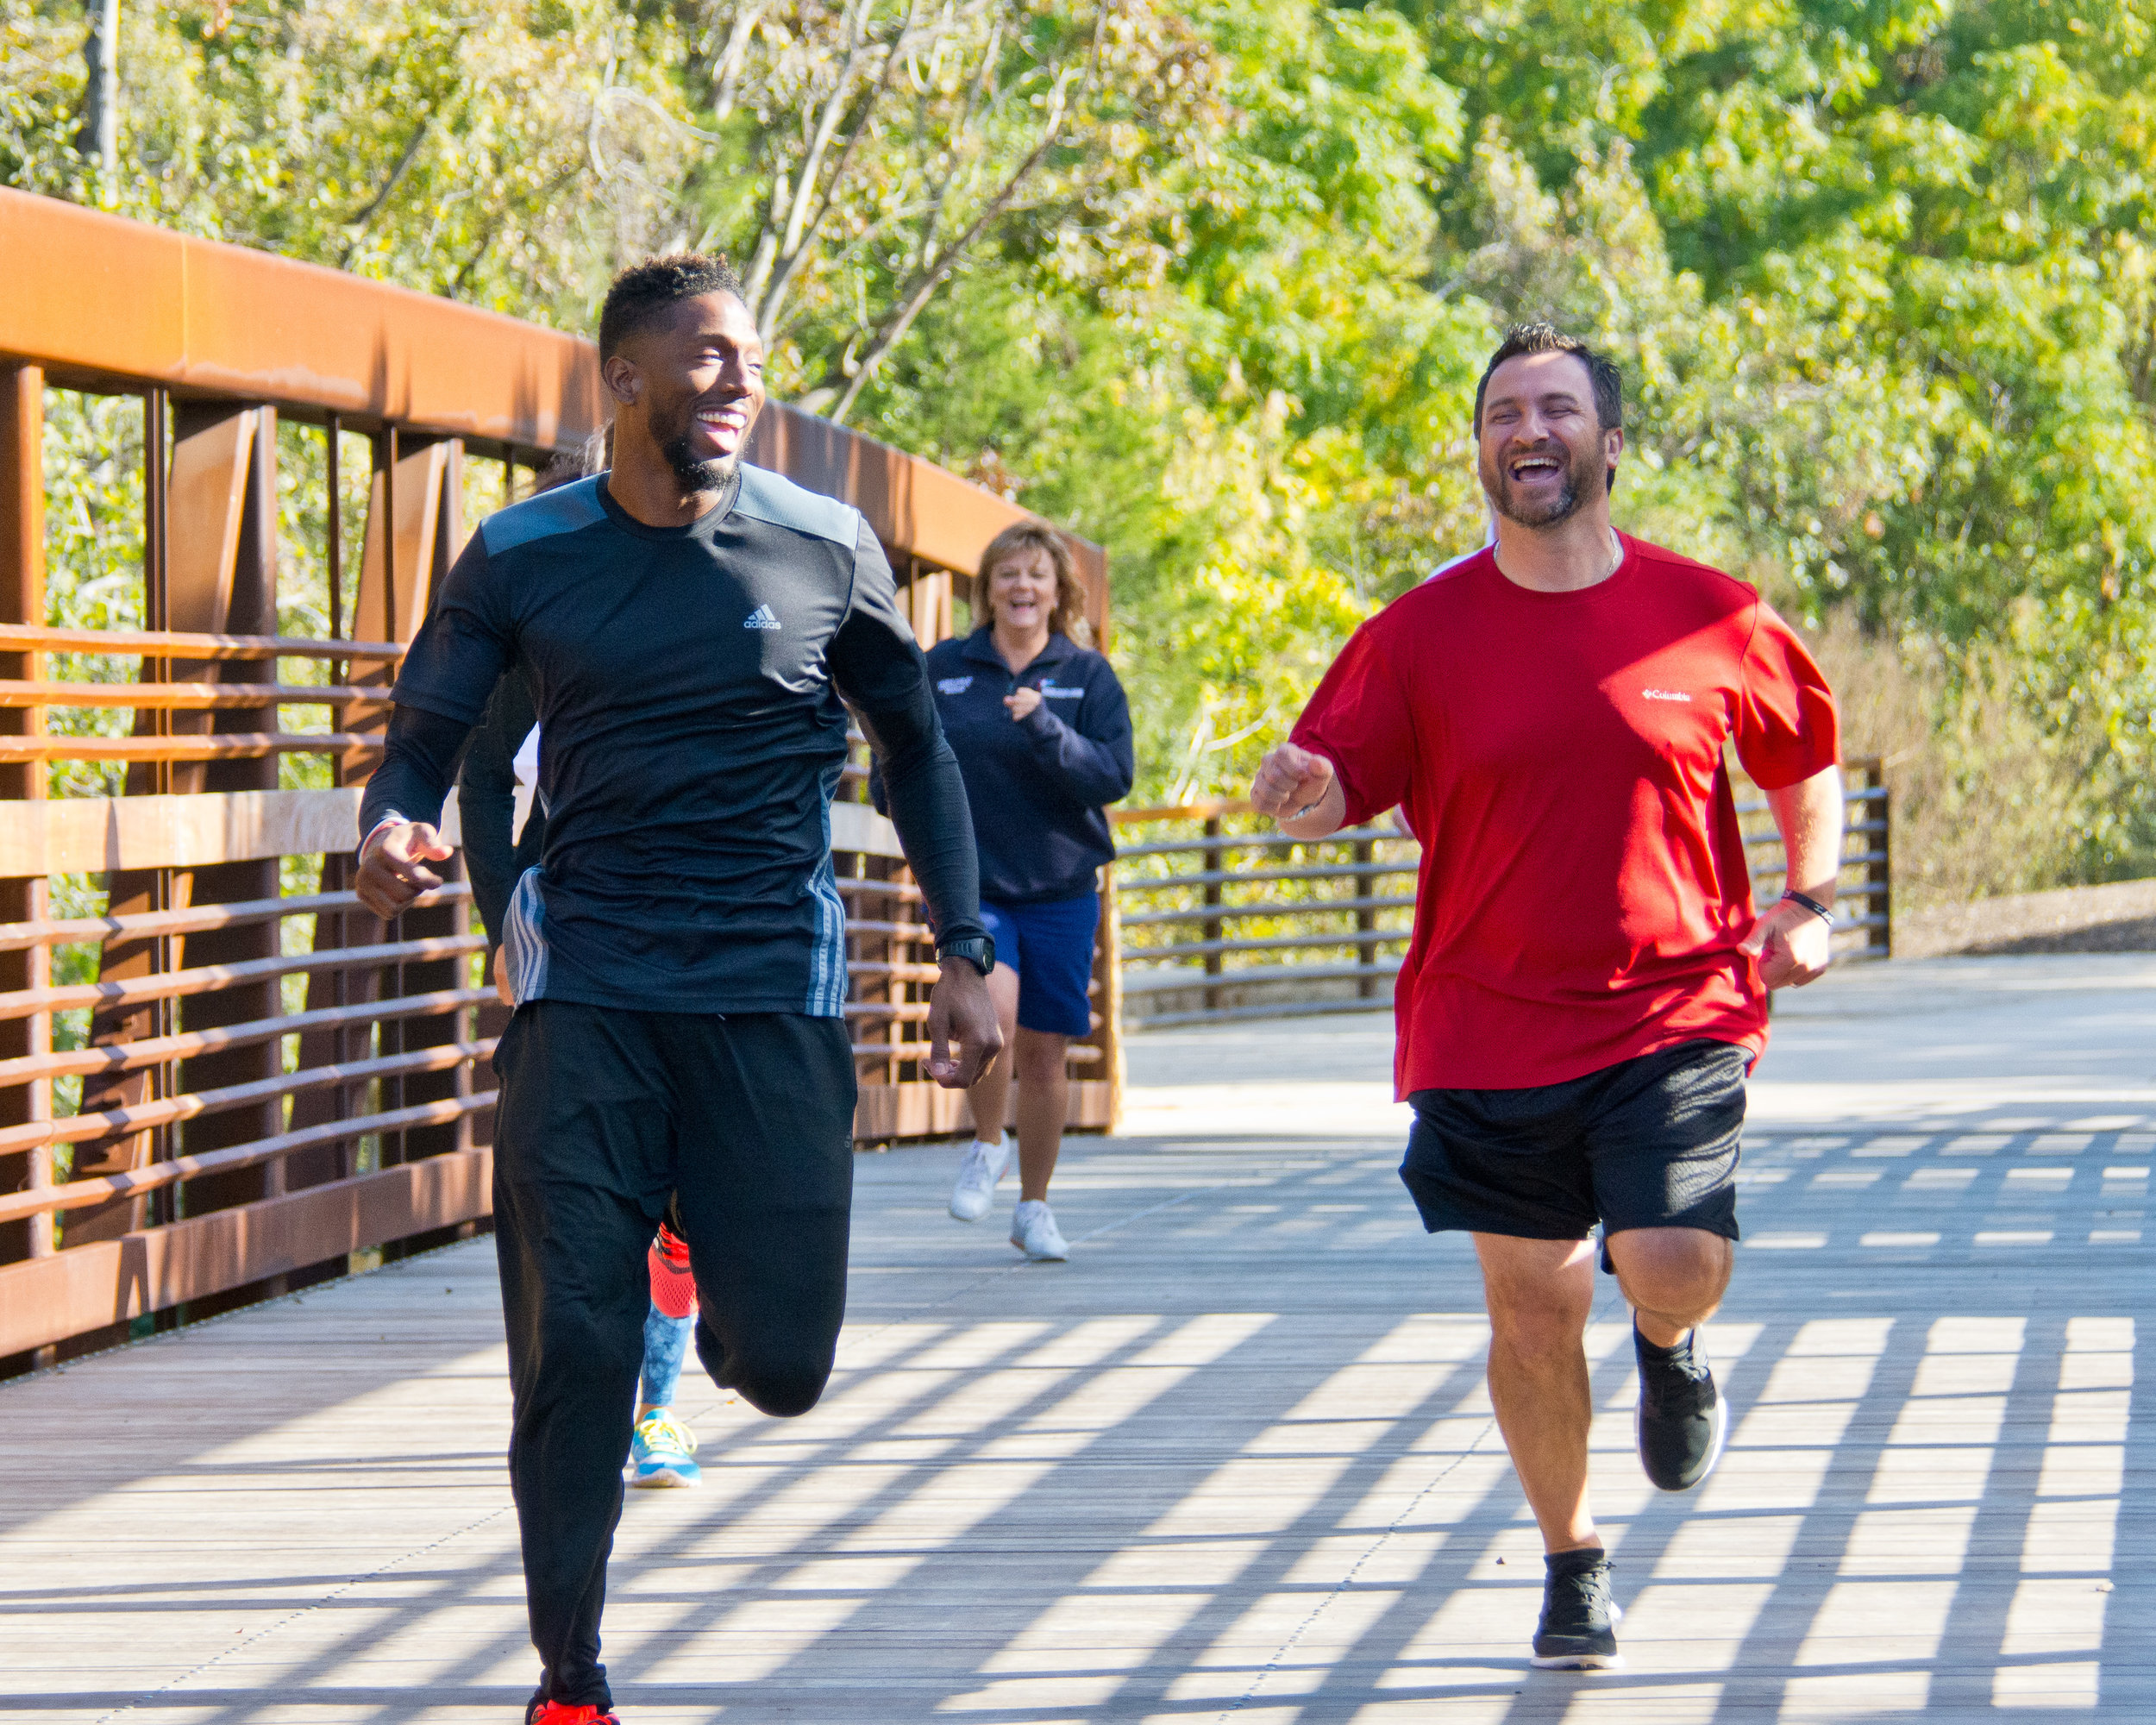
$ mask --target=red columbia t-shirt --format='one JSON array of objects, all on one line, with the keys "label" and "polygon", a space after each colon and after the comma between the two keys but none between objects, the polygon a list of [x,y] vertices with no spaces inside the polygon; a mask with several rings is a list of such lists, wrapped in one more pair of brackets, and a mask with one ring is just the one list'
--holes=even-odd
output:
[{"label": "red columbia t-shirt", "polygon": [[1515,585],[1487,549],[1405,594],[1357,630],[1294,727],[1294,741],[1334,762],[1354,825],[1401,805],[1423,846],[1412,942],[1396,985],[1396,1087],[1402,1096],[1426,1088],[1514,1088],[1556,1083],[1697,1038],[1764,1049],[1766,1007],[1752,960],[1738,950],[1756,919],[1724,744],[1764,789],[1793,786],[1837,762],[1837,717],[1824,677],[1799,640],[1749,585],[1670,552],[1621,535],[1625,557],[1614,574],[1590,589],[1550,594]]}]

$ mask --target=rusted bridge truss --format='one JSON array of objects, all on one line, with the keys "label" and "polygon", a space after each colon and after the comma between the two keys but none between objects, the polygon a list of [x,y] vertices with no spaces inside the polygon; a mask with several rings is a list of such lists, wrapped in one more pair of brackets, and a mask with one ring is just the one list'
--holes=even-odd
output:
[{"label": "rusted bridge truss", "polygon": [[[578,448],[602,418],[595,353],[585,341],[435,298],[0,189],[0,252],[16,261],[0,303],[0,1373],[345,1272],[354,1254],[404,1251],[472,1230],[490,1211],[492,1042],[506,1017],[477,974],[483,942],[461,875],[392,924],[368,916],[348,888],[358,788],[373,766],[397,662],[467,531],[467,499],[498,464],[492,497],[507,499],[555,453]],[[876,1141],[959,1130],[964,1101],[925,1082],[918,1065],[931,961],[918,897],[887,825],[860,801],[857,772],[833,821],[839,883],[850,901],[851,1021],[863,1088],[856,1134]],[[972,574],[987,541],[1024,512],[929,463],[778,405],[760,423],[750,459],[862,508],[889,552],[924,644],[951,631],[954,578]],[[139,630],[48,627],[44,409],[53,389],[140,399],[144,455]],[[327,565],[329,628],[319,639],[279,634],[279,423],[315,427],[329,506],[313,555]],[[1106,1126],[1115,1110],[1114,966],[1097,963],[1095,1032],[1074,1051],[1073,1125]],[[52,795],[53,762],[123,762],[122,795]],[[85,736],[47,725],[48,712],[131,709],[132,732]],[[348,433],[367,440],[364,518],[347,518]],[[1106,632],[1106,559],[1080,544],[1096,630]],[[124,682],[52,673],[78,656],[123,668]],[[288,761],[310,763],[317,788],[291,788]],[[56,914],[56,895],[97,913]]]}]

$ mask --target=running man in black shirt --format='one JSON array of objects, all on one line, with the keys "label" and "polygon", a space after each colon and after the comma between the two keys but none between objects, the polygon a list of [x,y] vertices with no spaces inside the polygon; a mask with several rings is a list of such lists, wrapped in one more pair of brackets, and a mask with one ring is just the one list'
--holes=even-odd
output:
[{"label": "running man in black shirt", "polygon": [[698,1352],[714,1379],[768,1414],[805,1413],[827,1381],[843,1309],[856,1082],[846,1025],[843,914],[829,863],[829,806],[845,762],[846,698],[877,752],[894,823],[927,901],[943,964],[931,1003],[931,1076],[966,1088],[1001,1045],[985,980],[994,954],[979,919],[975,846],[963,789],[881,549],[857,512],[739,461],[764,393],[758,335],[731,271],[714,259],[678,255],[624,272],[601,313],[600,363],[616,410],[613,468],[490,517],[451,570],[398,677],[385,756],[363,799],[359,894],[377,914],[393,915],[429,886],[448,853],[434,825],[465,742],[505,669],[523,669],[542,725],[539,787],[548,817],[542,863],[519,878],[506,918],[507,966],[517,1009],[494,1057],[504,1081],[496,1140],[495,1217],[515,1404],[509,1466],[519,1518],[533,1638],[545,1665],[527,1725],[599,1725],[612,1709],[598,1634],[648,1309],[645,1253],[673,1193],[699,1286]]}]

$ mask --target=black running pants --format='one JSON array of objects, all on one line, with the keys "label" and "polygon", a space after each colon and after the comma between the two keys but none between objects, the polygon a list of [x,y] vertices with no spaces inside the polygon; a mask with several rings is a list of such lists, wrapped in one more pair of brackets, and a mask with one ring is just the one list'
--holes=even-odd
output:
[{"label": "black running pants", "polygon": [[830,1372],[844,1305],[856,1082],[844,1020],[793,1014],[716,1015],[630,1012],[542,999],[517,1010],[494,1056],[502,1090],[495,1138],[494,1207],[514,1408],[509,1464],[521,1535],[532,1638],[544,1665],[538,1696],[574,1705],[611,1705],[599,1647],[606,1563],[621,1509],[649,1292],[645,1252],[673,1196],[699,1293],[697,1351],[714,1381],[769,1414],[799,1415],[816,1403]]}]

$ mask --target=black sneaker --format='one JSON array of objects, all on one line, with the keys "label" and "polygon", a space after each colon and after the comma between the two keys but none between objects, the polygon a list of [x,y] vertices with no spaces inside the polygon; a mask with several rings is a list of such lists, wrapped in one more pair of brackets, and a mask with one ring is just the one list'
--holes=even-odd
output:
[{"label": "black sneaker", "polygon": [[1546,1555],[1545,1603],[1532,1645],[1532,1665],[1544,1669],[1611,1669],[1622,1665],[1613,1628],[1623,1615],[1610,1596],[1611,1561],[1600,1548]]},{"label": "black sneaker", "polygon": [[1646,1342],[1635,1327],[1634,1336],[1640,1383],[1634,1424],[1638,1450],[1645,1475],[1656,1488],[1670,1494],[1689,1490],[1711,1473],[1723,1451],[1727,1433],[1727,1405],[1719,1396],[1698,1331],[1693,1330],[1673,1349],[1661,1350]]}]

